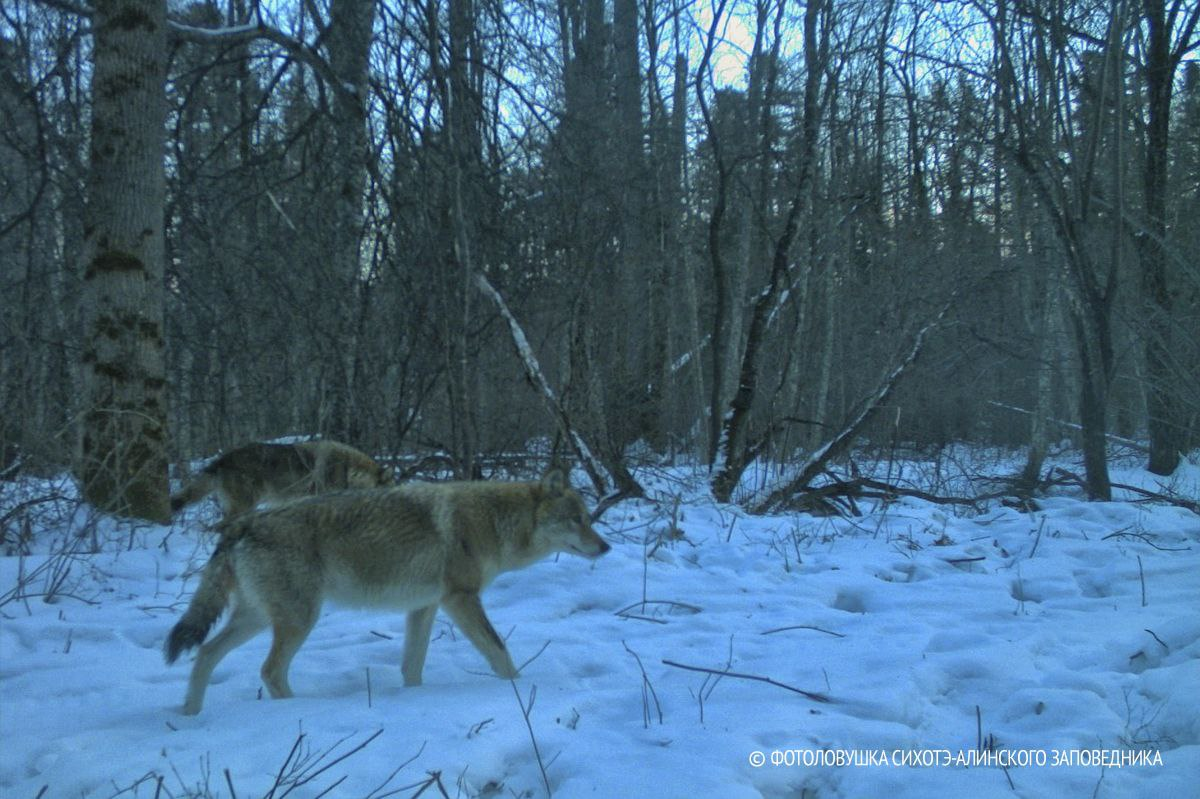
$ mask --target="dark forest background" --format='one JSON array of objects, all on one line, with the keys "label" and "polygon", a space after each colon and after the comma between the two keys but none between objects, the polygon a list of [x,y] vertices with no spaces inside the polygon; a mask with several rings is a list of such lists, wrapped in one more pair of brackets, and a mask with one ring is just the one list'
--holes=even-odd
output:
[{"label": "dark forest background", "polygon": [[[145,472],[164,485],[167,465],[251,440],[318,432],[381,455],[439,455],[461,476],[481,475],[487,457],[523,451],[535,437],[593,456],[597,486],[629,487],[630,459],[668,455],[714,464],[714,492],[724,499],[753,458],[807,465],[823,445],[855,441],[932,448],[959,441],[1024,448],[1033,480],[1050,446],[1066,438],[1084,450],[1089,493],[1107,496],[1106,445],[1120,438],[1143,449],[1151,470],[1169,474],[1200,432],[1200,6],[1161,0],[938,2],[920,0],[331,0],[165,3],[160,0],[3,0],[0,28],[0,468],[74,468],[95,496],[119,494]],[[119,245],[117,229],[134,230],[137,244]]]}]

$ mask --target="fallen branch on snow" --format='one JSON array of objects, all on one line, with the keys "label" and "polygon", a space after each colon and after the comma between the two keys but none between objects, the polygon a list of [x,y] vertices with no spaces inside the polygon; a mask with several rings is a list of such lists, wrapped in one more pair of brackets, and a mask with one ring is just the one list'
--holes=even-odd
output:
[{"label": "fallen branch on snow", "polygon": [[[1171,493],[1161,492],[1157,493],[1135,486],[1113,482],[1111,488],[1128,491],[1140,496],[1139,502],[1157,502],[1183,508],[1196,514],[1200,515],[1200,501],[1188,499]],[[1072,472],[1056,467],[1043,485],[1066,485],[1087,489],[1084,480]]]},{"label": "fallen branch on snow", "polygon": [[663,658],[662,663],[675,668],[713,675],[762,682],[802,695],[813,701],[823,703],[833,703],[833,700],[821,694],[807,691],[777,681],[769,677],[708,668],[683,664]]}]

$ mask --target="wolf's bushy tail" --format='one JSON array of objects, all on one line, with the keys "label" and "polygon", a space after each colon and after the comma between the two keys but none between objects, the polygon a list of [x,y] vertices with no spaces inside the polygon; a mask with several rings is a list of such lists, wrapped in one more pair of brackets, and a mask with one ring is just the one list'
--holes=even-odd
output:
[{"label": "wolf's bushy tail", "polygon": [[184,652],[200,645],[227,605],[235,583],[232,559],[233,537],[221,539],[204,569],[200,584],[187,610],[179,621],[172,629],[164,648],[165,661],[170,665]]},{"label": "wolf's bushy tail", "polygon": [[206,469],[196,474],[185,482],[184,486],[176,493],[170,496],[170,508],[172,513],[176,513],[185,507],[200,501],[217,489],[219,485],[219,479],[211,472]]}]

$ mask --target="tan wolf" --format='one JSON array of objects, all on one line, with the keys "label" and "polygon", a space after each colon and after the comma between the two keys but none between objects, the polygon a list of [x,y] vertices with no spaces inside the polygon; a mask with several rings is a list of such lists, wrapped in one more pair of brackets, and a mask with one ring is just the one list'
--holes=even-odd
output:
[{"label": "tan wolf", "polygon": [[408,611],[402,667],[405,685],[419,685],[436,611],[441,606],[502,679],[518,674],[505,644],[488,620],[479,593],[501,572],[522,568],[558,551],[595,559],[611,548],[592,528],[586,507],[561,470],[553,469],[535,483],[482,482],[415,483],[387,489],[337,492],[295,501],[232,518],[221,525],[223,533],[187,611],[171,631],[164,650],[168,664],[202,642],[227,605],[233,605],[226,627],[200,647],[192,670],[183,709],[185,714],[198,714],[213,670],[225,655],[270,625],[273,642],[260,672],[273,698],[293,696],[288,680],[289,665],[316,622],[323,600]]},{"label": "tan wolf", "polygon": [[179,492],[171,496],[171,509],[174,513],[216,491],[226,519],[244,512],[264,501],[274,501],[348,488],[369,488],[390,485],[392,481],[388,471],[368,455],[352,447],[333,440],[321,440],[289,444],[251,443],[229,451],[219,457],[186,482]]}]

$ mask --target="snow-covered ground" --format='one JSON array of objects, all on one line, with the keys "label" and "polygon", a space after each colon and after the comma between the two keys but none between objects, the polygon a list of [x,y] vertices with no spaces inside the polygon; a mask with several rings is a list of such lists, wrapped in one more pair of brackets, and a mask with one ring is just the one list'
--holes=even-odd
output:
[{"label": "snow-covered ground", "polygon": [[[399,667],[405,621],[401,615],[329,607],[291,667],[292,701],[264,699],[258,672],[270,638],[264,634],[232,653],[218,668],[199,717],[179,714],[189,663],[164,666],[161,643],[187,604],[208,553],[211,504],[184,515],[170,528],[120,523],[85,512],[63,483],[2,484],[0,513],[47,492],[62,491],[62,500],[32,504],[8,520],[9,547],[22,532],[35,555],[0,558],[0,795],[6,797],[240,797],[545,796],[568,797],[946,796],[1195,797],[1200,769],[1200,517],[1180,508],[1123,501],[1092,504],[1065,490],[1026,513],[993,502],[979,510],[904,499],[881,507],[861,502],[862,517],[755,516],[713,502],[699,473],[664,468],[637,474],[656,500],[618,504],[598,527],[615,549],[595,563],[565,556],[498,578],[483,603],[524,671],[512,685],[498,679],[444,616],[438,618],[421,688],[404,688]],[[1200,496],[1200,469],[1192,459],[1172,480],[1173,491]],[[1158,489],[1155,479],[1133,466],[1114,466],[1113,480]],[[930,478],[929,464],[892,464],[892,479]],[[45,557],[66,542],[76,554]],[[720,677],[683,667],[738,673]]]}]

